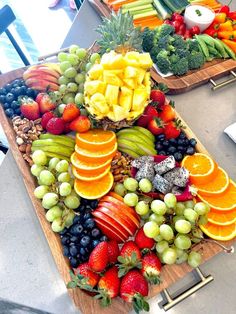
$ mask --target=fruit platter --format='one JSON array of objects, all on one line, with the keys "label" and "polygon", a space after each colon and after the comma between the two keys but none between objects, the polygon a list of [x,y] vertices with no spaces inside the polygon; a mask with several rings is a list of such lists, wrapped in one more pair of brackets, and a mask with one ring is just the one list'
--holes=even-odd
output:
[{"label": "fruit platter", "polygon": [[[236,184],[209,154],[174,108],[174,102],[166,97],[166,86],[152,81],[150,71],[153,65],[151,55],[138,49],[143,40],[130,15],[118,13],[107,19],[98,27],[101,35],[98,52],[73,45],[64,52],[59,52],[55,63],[43,63],[16,70],[1,76],[0,97],[0,121],[6,134],[15,159],[21,172],[27,189],[59,270],[73,300],[82,313],[115,313],[128,313],[132,306],[137,314],[142,310],[149,311],[148,298],[152,297],[219,252],[228,251],[236,236]],[[108,52],[111,26],[117,28],[117,44],[112,43],[112,48]]]},{"label": "fruit platter", "polygon": [[[230,73],[234,76],[234,71],[236,67],[235,57],[236,49],[235,41],[236,37],[235,28],[235,22],[236,14],[231,10],[229,5],[232,1],[226,6],[215,0],[183,0],[179,1],[159,0],[89,0],[90,3],[102,17],[111,17],[115,13],[120,12],[124,14],[129,13],[133,18],[135,27],[141,29],[143,40],[141,49],[151,55],[154,65],[151,70],[151,76],[154,81],[161,82],[167,85],[169,89],[169,94],[179,94],[206,83],[213,79],[217,79]],[[107,39],[113,42],[114,33],[110,35]],[[226,81],[230,83],[234,81],[233,79]],[[100,30],[101,35],[104,31]]]}]

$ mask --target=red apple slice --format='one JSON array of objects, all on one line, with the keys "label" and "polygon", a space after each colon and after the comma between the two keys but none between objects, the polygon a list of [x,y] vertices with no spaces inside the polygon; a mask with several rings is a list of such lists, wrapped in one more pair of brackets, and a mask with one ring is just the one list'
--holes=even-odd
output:
[{"label": "red apple slice", "polygon": [[105,235],[110,239],[116,240],[118,243],[125,242],[125,239],[124,239],[115,233],[111,228],[104,224],[105,223],[97,218],[94,218],[95,221],[98,227],[102,232]]}]

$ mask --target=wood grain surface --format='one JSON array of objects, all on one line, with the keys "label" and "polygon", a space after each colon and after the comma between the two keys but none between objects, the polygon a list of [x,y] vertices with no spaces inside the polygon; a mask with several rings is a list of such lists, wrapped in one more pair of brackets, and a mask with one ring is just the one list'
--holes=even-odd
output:
[{"label": "wood grain surface", "polygon": [[[70,269],[68,261],[63,255],[62,248],[59,236],[52,231],[50,224],[45,217],[45,211],[41,204],[41,202],[35,198],[33,193],[36,186],[33,176],[31,175],[29,167],[22,157],[15,140],[15,133],[12,127],[11,121],[7,118],[1,106],[0,107],[0,122],[6,135],[15,160],[20,170],[28,193],[45,235],[59,271],[65,283],[66,284],[70,279],[69,271]],[[98,301],[77,288],[73,290],[69,288],[68,292],[76,305],[82,313],[87,314],[95,313],[98,314],[102,313],[106,314],[119,313],[123,314],[128,313],[131,309],[130,305],[124,302],[119,298],[115,299],[109,308],[101,308]],[[149,297],[153,297],[163,290],[183,277],[192,270],[187,264],[164,266],[161,275],[162,283],[158,286],[153,286],[150,290]],[[212,243],[199,244],[197,248],[201,250],[203,263],[218,253],[222,251],[220,247]],[[19,69],[0,76],[0,87],[13,80],[22,76],[24,69]],[[203,146],[198,139],[197,150],[204,153],[208,153],[204,146]],[[188,136],[197,138],[184,121],[183,121],[186,126],[185,130]],[[234,242],[230,241],[228,242],[224,242],[224,245],[229,246]]]},{"label": "wood grain surface", "polygon": [[[236,70],[236,61],[232,59],[223,60],[221,59],[216,59],[210,62],[206,62],[202,68],[198,70],[194,70],[190,71],[186,74],[180,77],[174,75],[169,77],[165,78],[158,74],[154,68],[151,69],[151,75],[153,80],[160,83],[161,82],[167,85],[169,89],[168,94],[178,94],[186,92],[198,86],[202,85],[206,83],[211,79],[217,79],[224,76],[228,74],[232,71]],[[102,16],[109,17],[111,13],[110,8],[104,3],[100,0],[88,0],[94,9]]]}]

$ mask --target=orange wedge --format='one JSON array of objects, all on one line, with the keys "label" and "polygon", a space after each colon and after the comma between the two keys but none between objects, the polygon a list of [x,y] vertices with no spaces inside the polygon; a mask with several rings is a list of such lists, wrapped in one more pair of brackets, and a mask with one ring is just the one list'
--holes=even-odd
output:
[{"label": "orange wedge", "polygon": [[94,176],[91,172],[91,174],[85,174],[81,173],[78,169],[72,166],[72,172],[75,177],[76,178],[80,180],[87,181],[99,180],[100,179],[104,177],[110,170],[110,165],[106,170],[99,174],[94,174]]},{"label": "orange wedge", "polygon": [[86,162],[103,163],[112,158],[115,154],[117,150],[117,143],[115,143],[112,147],[101,150],[90,150],[79,148],[78,145],[75,145],[75,150],[79,159]]},{"label": "orange wedge", "polygon": [[200,153],[196,153],[193,155],[187,155],[183,160],[181,164],[181,166],[187,169],[190,173],[190,177],[191,183],[196,185],[200,184],[204,184],[208,183],[216,176],[218,169],[217,165],[208,155]]},{"label": "orange wedge", "polygon": [[236,183],[231,180],[230,181],[228,188],[223,193],[211,196],[200,195],[202,194],[200,193],[198,193],[198,198],[202,199],[200,200],[206,203],[211,207],[217,210],[231,210],[235,208],[236,206]]},{"label": "orange wedge", "polygon": [[107,148],[114,146],[114,145],[116,141],[116,137],[115,133],[111,131],[107,131],[100,129],[92,129],[87,132],[83,133],[77,133],[76,136],[76,143],[78,147],[90,150],[95,150],[99,149],[99,150]]},{"label": "orange wedge", "polygon": [[228,241],[234,239],[236,236],[236,224],[234,223],[226,226],[222,226],[213,224],[210,222],[209,222],[205,225],[200,225],[201,230],[208,236],[213,239],[215,240],[224,241]]},{"label": "orange wedge", "polygon": [[76,193],[82,197],[86,199],[98,199],[105,195],[109,192],[112,187],[114,179],[112,173],[108,172],[105,176],[100,179],[92,181],[85,181],[77,179],[75,179],[74,188]]},{"label": "orange wedge", "polygon": [[199,193],[202,195],[213,196],[222,193],[228,188],[230,180],[228,175],[222,168],[218,167],[218,171],[216,175],[212,180],[205,184],[201,185],[196,185],[197,188]]},{"label": "orange wedge", "polygon": [[212,224],[224,226],[236,223],[236,207],[235,209],[228,211],[220,211],[212,209],[210,211],[208,214],[208,221],[212,223]]}]

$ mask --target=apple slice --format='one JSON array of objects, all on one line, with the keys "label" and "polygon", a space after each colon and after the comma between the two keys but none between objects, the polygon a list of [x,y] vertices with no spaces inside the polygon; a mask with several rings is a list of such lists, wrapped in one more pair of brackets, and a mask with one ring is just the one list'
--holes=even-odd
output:
[{"label": "apple slice", "polygon": [[118,200],[122,201],[123,203],[123,197],[122,197],[116,193],[114,192],[110,192],[106,195],[109,196],[116,198]]},{"label": "apple slice", "polygon": [[104,223],[104,222],[97,218],[94,218],[95,221],[98,227],[102,232],[105,235],[110,239],[116,240],[119,243],[127,241],[121,237],[114,232],[111,228]]}]

